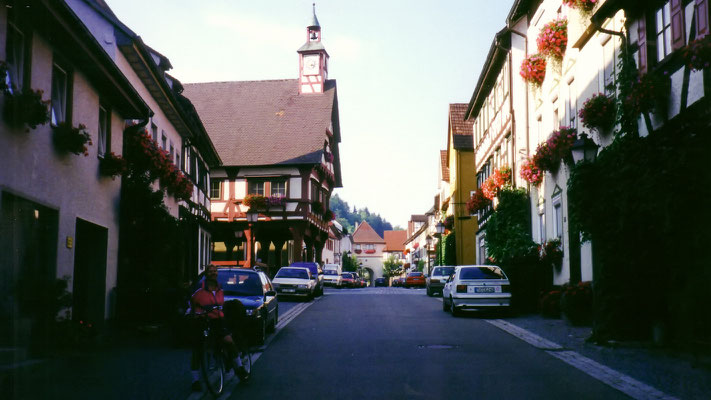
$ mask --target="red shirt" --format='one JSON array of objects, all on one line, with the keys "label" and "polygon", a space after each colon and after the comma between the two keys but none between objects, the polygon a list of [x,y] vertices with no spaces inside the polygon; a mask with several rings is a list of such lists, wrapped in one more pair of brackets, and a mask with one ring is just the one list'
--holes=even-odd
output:
[{"label": "red shirt", "polygon": [[[193,294],[191,298],[191,303],[195,312],[201,313],[205,311],[203,306],[217,305],[224,306],[224,294],[222,288],[218,285],[218,289],[214,292],[207,290],[203,281],[202,287]],[[222,310],[212,310],[208,315],[209,318],[223,318],[224,314]]]}]

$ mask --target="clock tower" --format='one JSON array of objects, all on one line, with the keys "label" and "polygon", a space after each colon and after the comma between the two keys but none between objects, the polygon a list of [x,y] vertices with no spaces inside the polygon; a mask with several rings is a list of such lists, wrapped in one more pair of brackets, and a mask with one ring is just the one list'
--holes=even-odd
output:
[{"label": "clock tower", "polygon": [[321,28],[315,13],[315,2],[313,5],[313,16],[311,22],[307,28],[307,40],[305,44],[298,49],[299,59],[299,92],[303,94],[323,93],[325,83],[328,78],[328,62],[329,56],[321,42],[322,36]]}]

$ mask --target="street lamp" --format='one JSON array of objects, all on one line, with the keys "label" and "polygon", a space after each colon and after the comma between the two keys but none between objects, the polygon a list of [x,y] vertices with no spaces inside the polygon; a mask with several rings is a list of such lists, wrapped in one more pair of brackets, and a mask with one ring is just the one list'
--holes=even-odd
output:
[{"label": "street lamp", "polygon": [[437,223],[435,227],[436,228],[436,232],[438,235],[442,235],[444,233],[445,229],[445,227],[444,225],[441,221]]},{"label": "street lamp", "polygon": [[427,275],[429,275],[431,268],[431,259],[430,254],[432,242],[432,237],[430,236],[426,236],[426,243],[427,249],[426,253],[427,261]]},{"label": "street lamp", "polygon": [[257,222],[259,214],[257,211],[253,211],[250,207],[250,210],[246,212],[246,216],[248,223],[250,232],[249,249],[249,259],[250,263],[249,268],[254,268],[255,263],[254,262],[255,255],[254,254],[254,245],[255,241],[254,228],[254,224]]},{"label": "street lamp", "polygon": [[592,162],[595,160],[598,150],[599,146],[591,139],[585,133],[581,133],[572,146],[571,151],[574,163],[576,164],[582,161],[588,162]]}]

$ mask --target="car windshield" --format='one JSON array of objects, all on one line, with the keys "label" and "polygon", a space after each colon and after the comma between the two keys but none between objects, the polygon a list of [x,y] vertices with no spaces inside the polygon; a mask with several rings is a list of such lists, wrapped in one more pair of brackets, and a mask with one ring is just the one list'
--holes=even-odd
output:
[{"label": "car windshield", "polygon": [[435,268],[432,274],[432,275],[445,276],[453,275],[455,267],[438,267],[436,268]]},{"label": "car windshield", "polygon": [[501,269],[497,267],[480,267],[462,268],[460,275],[460,279],[464,280],[471,279],[506,279]]},{"label": "car windshield", "polygon": [[343,273],[342,272],[341,277],[346,278],[352,278],[352,275],[347,273]]},{"label": "car windshield", "polygon": [[408,277],[418,277],[423,275],[423,273],[421,272],[413,272],[408,274]]},{"label": "car windshield", "polygon": [[333,270],[326,270],[325,272],[324,270],[324,275],[332,275],[336,276],[338,275],[337,271]]},{"label": "car windshield", "polygon": [[308,273],[305,269],[287,268],[282,268],[276,274],[275,278],[289,278],[308,279]]},{"label": "car windshield", "polygon": [[226,295],[249,296],[262,296],[262,287],[260,278],[256,273],[245,271],[236,271],[230,270],[228,271],[218,271],[218,281],[223,290]]}]

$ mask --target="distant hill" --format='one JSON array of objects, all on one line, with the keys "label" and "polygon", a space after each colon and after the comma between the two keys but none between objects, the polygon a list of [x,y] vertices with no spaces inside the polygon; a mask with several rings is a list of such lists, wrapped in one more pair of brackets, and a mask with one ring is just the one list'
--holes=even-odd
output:
[{"label": "distant hill", "polygon": [[359,210],[355,206],[351,207],[348,203],[342,200],[337,194],[331,197],[330,204],[330,208],[334,213],[337,221],[346,229],[348,233],[353,233],[356,223],[366,221],[382,238],[385,230],[393,230],[392,224],[383,219],[379,214],[371,214],[367,207]]}]

